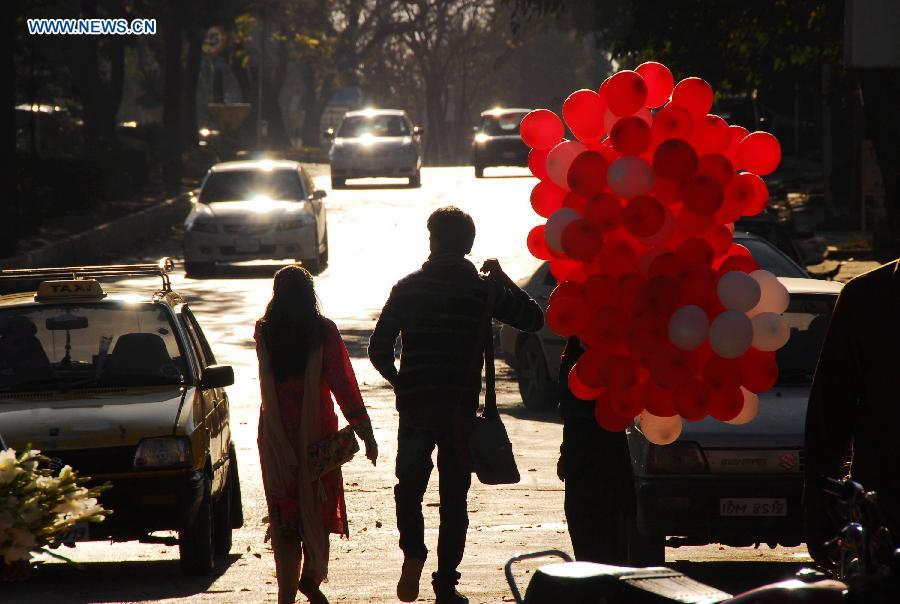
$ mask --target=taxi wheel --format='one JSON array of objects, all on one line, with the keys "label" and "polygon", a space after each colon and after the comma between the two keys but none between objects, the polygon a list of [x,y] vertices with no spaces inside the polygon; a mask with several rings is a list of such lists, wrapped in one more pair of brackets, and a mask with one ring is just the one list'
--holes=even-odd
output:
[{"label": "taxi wheel", "polygon": [[557,401],[555,394],[555,386],[548,369],[543,349],[535,336],[526,336],[520,343],[517,350],[516,359],[517,368],[516,372],[520,394],[525,407],[533,411],[545,411],[553,409]]},{"label": "taxi wheel", "polygon": [[418,168],[413,176],[409,177],[409,187],[421,187],[421,172]]},{"label": "taxi wheel", "polygon": [[346,183],[346,179],[342,178],[337,178],[333,176],[330,177],[331,182],[331,189],[341,189],[345,187]]},{"label": "taxi wheel", "polygon": [[476,164],[474,167],[475,177],[478,178],[483,178],[484,176],[484,167]]},{"label": "taxi wheel", "polygon": [[232,525],[231,518],[233,502],[233,495],[232,484],[234,477],[230,469],[226,484],[223,489],[219,499],[213,506],[214,526],[214,547],[215,555],[220,556],[224,556],[230,553],[232,545]]},{"label": "taxi wheel", "polygon": [[210,482],[208,477],[205,477],[203,487],[203,498],[194,517],[186,527],[179,531],[179,548],[180,564],[183,572],[188,575],[207,575],[212,572],[215,562],[213,537],[214,533],[214,517],[210,491]]}]

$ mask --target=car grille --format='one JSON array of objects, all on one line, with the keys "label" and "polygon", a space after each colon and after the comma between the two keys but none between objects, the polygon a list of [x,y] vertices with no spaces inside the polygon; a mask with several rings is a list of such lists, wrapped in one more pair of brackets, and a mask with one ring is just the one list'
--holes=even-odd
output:
[{"label": "car grille", "polygon": [[265,233],[271,229],[270,224],[260,224],[247,223],[243,224],[227,224],[222,226],[225,233],[232,234],[252,235]]},{"label": "car grille", "polygon": [[49,458],[51,468],[55,471],[65,465],[70,465],[79,475],[87,477],[105,474],[114,474],[134,471],[133,461],[136,447],[131,445],[124,447],[112,447],[92,449],[66,450],[58,451],[43,451],[42,454]]}]

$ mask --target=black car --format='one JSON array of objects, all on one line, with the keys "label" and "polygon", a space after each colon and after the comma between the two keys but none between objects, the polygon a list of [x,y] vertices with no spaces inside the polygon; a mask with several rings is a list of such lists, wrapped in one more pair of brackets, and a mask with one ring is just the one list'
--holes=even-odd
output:
[{"label": "black car", "polygon": [[474,128],[475,132],[473,140],[473,163],[476,178],[482,178],[485,167],[500,166],[527,166],[529,148],[522,140],[518,130],[521,120],[532,110],[523,108],[499,108],[482,112],[480,125]]}]

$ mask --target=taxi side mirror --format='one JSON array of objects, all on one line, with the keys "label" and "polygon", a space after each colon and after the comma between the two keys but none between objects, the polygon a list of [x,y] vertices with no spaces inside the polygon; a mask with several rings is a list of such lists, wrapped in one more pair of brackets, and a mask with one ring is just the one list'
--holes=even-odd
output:
[{"label": "taxi side mirror", "polygon": [[204,369],[200,382],[200,389],[220,388],[232,385],[234,382],[234,374],[232,366],[228,365],[210,365]]},{"label": "taxi side mirror", "polygon": [[313,200],[322,199],[326,197],[327,196],[327,192],[321,189],[317,189],[312,192],[311,197]]}]

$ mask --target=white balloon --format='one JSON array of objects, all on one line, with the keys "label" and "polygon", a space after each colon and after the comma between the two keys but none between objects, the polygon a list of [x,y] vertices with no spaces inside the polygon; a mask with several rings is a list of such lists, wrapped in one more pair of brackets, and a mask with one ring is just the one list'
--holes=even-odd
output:
[{"label": "white balloon", "polygon": [[750,422],[756,417],[758,410],[759,398],[755,393],[751,392],[743,387],[740,388],[744,399],[742,410],[736,417],[726,422],[733,425],[742,425]]},{"label": "white balloon", "polygon": [[687,351],[694,350],[701,346],[706,339],[709,329],[709,321],[705,311],[697,305],[686,305],[679,308],[673,313],[668,326],[668,335],[674,347]]},{"label": "white balloon", "polygon": [[567,179],[569,169],[576,156],[587,150],[587,147],[578,141],[562,141],[552,148],[548,154],[546,161],[546,166],[547,172],[551,180],[558,186],[566,190],[570,190]]},{"label": "white balloon", "polygon": [[748,314],[752,316],[767,312],[779,314],[784,313],[789,304],[790,299],[789,292],[773,273],[765,270],[757,270],[752,272],[749,276],[755,280],[759,285],[761,290],[761,295],[758,304],[751,309]]},{"label": "white balloon", "polygon": [[744,354],[750,346],[753,338],[753,326],[750,319],[742,312],[734,310],[726,310],[717,316],[713,321],[709,331],[709,340],[712,350],[719,356],[729,359],[737,358]]},{"label": "white balloon", "polygon": [[682,431],[682,418],[677,415],[669,417],[660,417],[652,414],[645,410],[640,415],[640,428],[647,440],[656,445],[665,445],[670,444],[678,439]]},{"label": "white balloon", "polygon": [[739,311],[743,313],[749,311],[759,303],[761,289],[759,283],[747,274],[740,271],[729,271],[720,278],[717,287],[717,292],[719,300],[726,309]]},{"label": "white balloon", "polygon": [[768,352],[777,350],[781,348],[788,342],[790,335],[790,330],[781,315],[771,312],[763,312],[752,317],[753,333],[752,346],[757,349]]},{"label": "white balloon", "polygon": [[565,227],[575,220],[581,218],[581,214],[576,210],[572,208],[560,208],[553,213],[549,218],[546,224],[545,233],[546,242],[551,248],[559,252],[563,252],[561,241],[562,234]]},{"label": "white balloon", "polygon": [[668,207],[665,207],[665,220],[660,230],[655,234],[649,237],[639,238],[639,241],[645,245],[652,247],[660,245],[668,241],[674,232],[677,225],[676,217]]},{"label": "white balloon", "polygon": [[649,193],[653,190],[655,179],[652,167],[641,158],[633,156],[623,156],[612,162],[607,171],[607,181],[610,188],[619,196],[628,199]]}]

